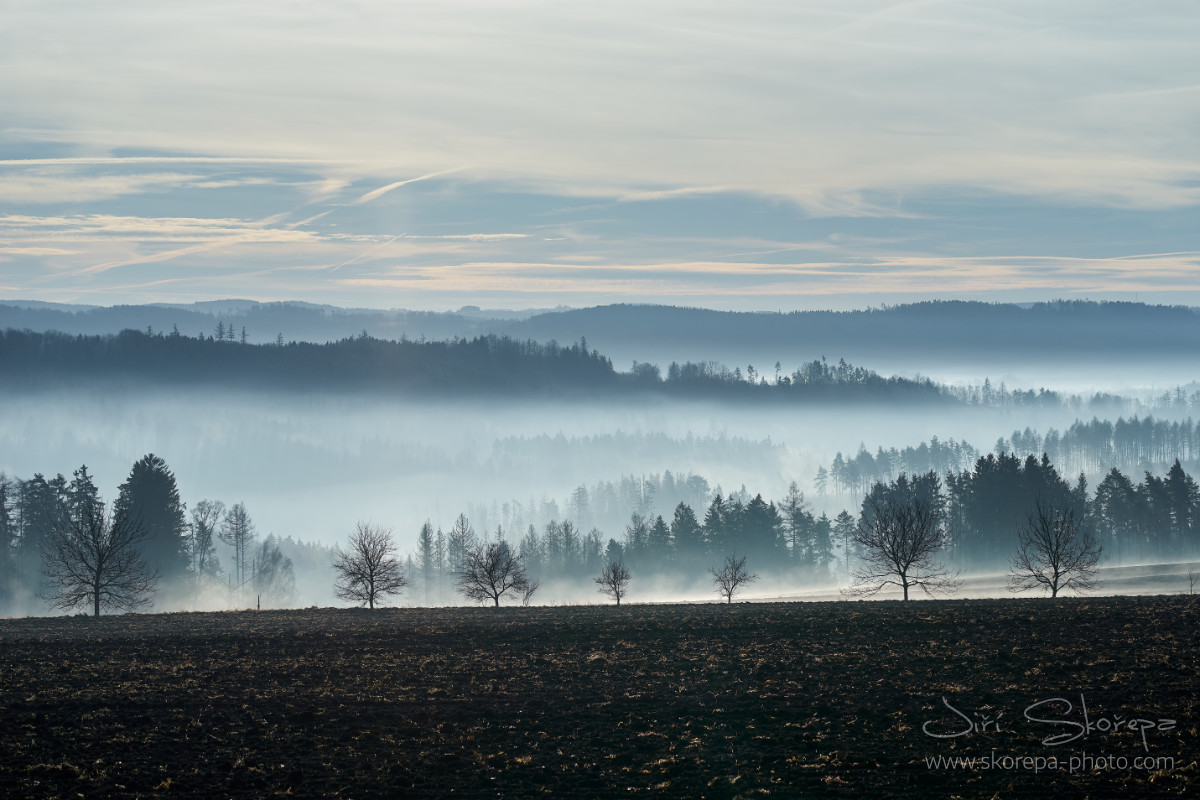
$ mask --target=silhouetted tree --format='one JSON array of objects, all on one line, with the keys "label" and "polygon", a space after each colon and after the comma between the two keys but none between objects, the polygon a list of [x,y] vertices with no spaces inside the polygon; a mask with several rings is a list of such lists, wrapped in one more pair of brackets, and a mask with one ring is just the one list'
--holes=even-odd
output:
[{"label": "silhouetted tree", "polygon": [[424,590],[426,605],[431,605],[434,579],[437,569],[437,563],[435,535],[431,522],[427,520],[422,526],[418,536],[417,565],[421,575]]},{"label": "silhouetted tree", "polygon": [[671,525],[671,536],[680,559],[685,562],[692,560],[704,553],[704,534],[692,508],[681,501],[676,507]]},{"label": "silhouetted tree", "polygon": [[1084,528],[1071,509],[1063,509],[1038,500],[1026,523],[1018,532],[1018,548],[1012,559],[1012,571],[1009,589],[1014,592],[1041,587],[1047,589],[1054,598],[1062,590],[1087,591],[1094,588],[1097,567],[1102,551],[1089,530]]},{"label": "silhouetted tree", "polygon": [[151,604],[158,576],[144,559],[141,548],[146,539],[146,532],[136,519],[126,515],[109,515],[101,502],[80,507],[76,517],[50,531],[43,544],[43,574],[47,580],[42,594],[52,606],[64,609],[89,608],[98,617],[103,609],[132,610]]},{"label": "silhouetted tree", "polygon": [[651,559],[659,565],[664,567],[670,559],[672,547],[670,530],[662,516],[658,514],[647,533],[648,553]]},{"label": "silhouetted tree", "polygon": [[5,474],[0,471],[0,602],[4,601],[11,592],[11,582],[14,576],[15,547],[17,538],[17,529],[12,516],[13,504],[13,484]]},{"label": "silhouetted tree", "polygon": [[144,555],[147,561],[164,579],[171,579],[185,572],[188,565],[185,507],[181,500],[174,476],[163,459],[153,454],[148,454],[133,465],[129,477],[121,486],[119,495],[114,507],[114,515],[138,520],[145,531]]},{"label": "silhouetted tree", "polygon": [[811,527],[813,519],[803,495],[796,481],[791,481],[787,494],[778,506],[790,556],[793,561],[798,563],[811,561]]},{"label": "silhouetted tree", "polygon": [[719,491],[711,502],[706,512],[703,526],[706,548],[711,553],[724,553],[727,538],[726,530],[728,511],[724,499]]},{"label": "silhouetted tree", "polygon": [[862,564],[854,573],[852,586],[846,593],[869,597],[889,585],[900,587],[907,602],[911,586],[919,587],[927,594],[952,592],[958,588],[956,576],[936,559],[950,541],[943,521],[939,482],[935,472],[910,480],[903,474],[889,485],[877,483],[864,501],[863,512],[851,538],[860,549]]},{"label": "silhouetted tree", "polygon": [[648,549],[649,530],[644,516],[637,512],[633,512],[626,527],[625,551],[631,559],[640,561],[646,556]]},{"label": "silhouetted tree", "polygon": [[491,600],[497,608],[502,598],[511,595],[520,595],[526,604],[539,586],[528,578],[521,557],[513,553],[507,542],[489,542],[476,545],[468,552],[464,563],[457,573],[458,590],[468,599],[479,602]]},{"label": "silhouetted tree", "polygon": [[731,604],[733,596],[746,584],[757,580],[758,576],[747,571],[745,567],[746,556],[738,557],[731,555],[725,557],[725,563],[719,568],[710,568],[709,571],[717,588],[719,595],[726,599],[727,604]]},{"label": "silhouetted tree", "polygon": [[844,509],[834,518],[832,535],[835,541],[841,544],[844,564],[847,578],[851,576],[850,569],[852,552],[856,547],[853,536],[857,526],[856,518]]},{"label": "silhouetted tree", "polygon": [[49,482],[41,473],[37,473],[30,479],[20,482],[16,506],[20,532],[17,543],[16,556],[16,567],[24,575],[36,574],[47,542],[54,533],[70,525],[70,520],[66,513],[65,482],[61,475]]},{"label": "silhouetted tree", "polygon": [[[391,530],[359,521],[354,533],[350,536],[346,550],[336,549],[336,559],[333,566],[338,578],[334,588],[337,597],[372,609],[389,595],[399,594],[407,585],[408,579],[397,555]],[[423,529],[432,527],[427,522]]]},{"label": "silhouetted tree", "polygon": [[190,543],[191,571],[197,579],[216,578],[220,572],[219,562],[216,555],[215,542],[217,538],[217,532],[225,512],[224,504],[219,501],[200,500],[191,511],[192,521],[190,527]]},{"label": "silhouetted tree", "polygon": [[599,587],[599,592],[613,598],[619,607],[622,599],[627,593],[631,575],[620,561],[610,561],[604,567],[600,575],[593,580]]},{"label": "silhouetted tree", "polygon": [[70,519],[100,503],[99,492],[92,478],[88,473],[86,465],[82,466],[73,472],[73,478],[66,491],[66,513]]},{"label": "silhouetted tree", "polygon": [[476,538],[474,530],[465,514],[459,514],[453,526],[447,536],[447,553],[448,567],[451,572],[457,572],[461,570],[466,561],[468,555],[476,544]]},{"label": "silhouetted tree", "polygon": [[834,560],[833,537],[833,523],[825,512],[811,522],[811,535],[810,562],[814,575],[820,579],[825,580],[831,575],[831,570]]},{"label": "silhouetted tree", "polygon": [[251,583],[260,600],[266,598],[268,605],[285,605],[290,603],[295,595],[295,575],[293,561],[282,552],[277,539],[272,535],[265,538],[255,553],[252,568]]},{"label": "silhouetted tree", "polygon": [[256,534],[255,528],[243,503],[236,503],[226,514],[219,535],[220,540],[233,548],[234,572],[231,577],[240,592],[250,578],[248,572],[253,551],[253,545]]}]

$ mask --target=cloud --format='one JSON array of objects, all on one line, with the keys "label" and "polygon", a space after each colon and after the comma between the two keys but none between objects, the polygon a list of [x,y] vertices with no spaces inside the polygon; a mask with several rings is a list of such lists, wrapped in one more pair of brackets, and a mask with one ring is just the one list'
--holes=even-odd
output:
[{"label": "cloud", "polygon": [[525,239],[530,238],[530,234],[516,233],[475,233],[471,234],[456,234],[436,235],[414,236],[408,237],[415,239],[458,240],[485,242]]},{"label": "cloud", "polygon": [[149,192],[160,192],[185,186],[196,186],[203,176],[178,173],[160,173],[113,175],[96,175],[33,173],[23,173],[18,175],[4,174],[0,180],[0,202],[12,204],[41,204],[90,202]]},{"label": "cloud", "polygon": [[366,193],[351,202],[351,205],[359,205],[370,202],[396,189],[416,182],[423,181],[461,171],[462,167],[430,173],[414,178],[397,181]]},{"label": "cloud", "polygon": [[[1048,4],[812,0],[793,4],[619,0],[599,5],[480,0],[298,5],[269,0],[253,7],[219,0],[199,12],[136,0],[97,12],[80,0],[17,5],[0,31],[0,69],[23,79],[0,83],[0,203],[22,213],[0,217],[4,285],[116,292],[116,287],[229,285],[275,297],[355,290],[355,303],[420,303],[423,291],[528,294],[536,304],[592,296],[621,297],[796,298],[846,293],[1083,292],[1159,285],[1192,292],[1193,255],[1122,255],[1192,247],[1200,188],[1200,104],[1189,102],[1200,85],[1200,5],[1147,6],[1134,15],[1121,6],[1072,0]],[[443,179],[417,203],[389,204],[385,197],[414,182]]]},{"label": "cloud", "polygon": [[871,294],[985,294],[997,292],[1052,292],[1060,294],[1173,291],[1200,292],[1200,251],[1095,259],[1036,257],[889,257],[851,261],[822,261],[786,264],[707,262],[592,264],[477,262],[423,267],[405,266],[382,275],[341,279],[342,285],[375,289],[442,291],[464,293],[501,291],[534,294],[597,294],[658,298],[706,296],[777,297],[801,298],[810,295]]},{"label": "cloud", "polygon": [[66,255],[75,255],[80,251],[48,247],[0,247],[0,253],[12,255],[41,256]]},{"label": "cloud", "polygon": [[[0,39],[0,68],[24,78],[0,85],[0,104],[30,136],[76,142],[95,153],[119,147],[213,154],[225,163],[320,163],[329,179],[411,174],[427,178],[440,163],[472,164],[479,176],[543,183],[557,191],[634,198],[711,186],[788,197],[814,213],[887,215],[897,207],[861,203],[867,194],[935,187],[986,189],[1093,204],[1175,209],[1198,201],[1185,184],[1200,172],[1200,105],[1180,101],[1200,80],[1193,44],[1200,33],[1200,8],[1178,4],[1139,11],[1077,0],[1038,5],[822,0],[795,4],[681,3],[676,0],[619,0],[597,6],[473,0],[395,4],[366,0],[351,7],[218,2],[205,13],[147,13],[143,2],[118,5],[99,18],[80,0],[52,8],[30,3],[11,10]],[[366,204],[412,178],[385,184],[355,200]],[[221,59],[211,58],[211,42],[221,41]]]}]

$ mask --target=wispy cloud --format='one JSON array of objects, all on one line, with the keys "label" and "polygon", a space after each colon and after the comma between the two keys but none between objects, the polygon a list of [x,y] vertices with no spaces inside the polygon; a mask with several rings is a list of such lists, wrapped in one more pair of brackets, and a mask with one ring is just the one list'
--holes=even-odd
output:
[{"label": "wispy cloud", "polygon": [[95,175],[32,173],[0,176],[0,203],[19,204],[42,204],[90,202],[128,195],[165,191],[186,186],[194,186],[203,176],[193,174],[171,173],[159,173],[108,175]]},{"label": "wispy cloud", "polygon": [[[1200,85],[1200,5],[1148,5],[1133,16],[1124,7],[1077,0],[1040,4],[812,0],[802,3],[680,3],[675,0],[616,0],[602,5],[362,0],[353,6],[217,3],[181,22],[179,8],[146,15],[141,4],[117,4],[98,16],[81,0],[7,7],[0,33],[0,70],[21,80],[0,82],[0,204],[24,214],[0,218],[4,284],[25,292],[33,280],[64,287],[70,275],[90,291],[226,278],[271,296],[357,291],[358,302],[413,303],[431,285],[469,301],[472,291],[577,299],[595,290],[606,296],[791,297],[849,292],[1075,292],[1152,285],[1189,288],[1196,262],[1189,254],[1118,259],[1114,254],[1192,247],[1200,189],[1200,104],[1191,101]],[[385,202],[406,185],[448,178],[410,209]],[[202,56],[221,40],[221,59]]]},{"label": "wispy cloud", "polygon": [[398,188],[414,183],[427,180],[461,171],[466,167],[458,167],[451,169],[443,170],[422,175],[418,177],[397,181],[368,192],[352,201],[350,205],[361,205],[372,201]]},{"label": "wispy cloud", "polygon": [[475,262],[453,265],[396,268],[391,274],[341,279],[346,286],[402,290],[418,289],[466,293],[470,291],[623,295],[628,297],[761,296],[797,297],[871,293],[882,295],[930,292],[984,295],[997,292],[1039,292],[1046,290],[1063,294],[1171,291],[1200,292],[1200,251],[1095,259],[1030,257],[897,257],[855,261],[825,261],[786,264],[707,262],[593,264]]}]

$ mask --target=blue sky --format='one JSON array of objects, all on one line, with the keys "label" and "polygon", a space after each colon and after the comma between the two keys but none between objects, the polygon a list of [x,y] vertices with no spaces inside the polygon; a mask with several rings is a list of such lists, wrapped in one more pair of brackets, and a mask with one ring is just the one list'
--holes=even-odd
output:
[{"label": "blue sky", "polygon": [[476,0],[425,2],[64,2],[0,2],[0,230],[0,297],[103,304],[237,297],[412,308],[576,306],[612,302],[661,302],[740,309],[843,308],[935,297],[1023,300],[1090,297],[1200,304],[1200,7],[1193,2],[719,2],[516,2]]}]

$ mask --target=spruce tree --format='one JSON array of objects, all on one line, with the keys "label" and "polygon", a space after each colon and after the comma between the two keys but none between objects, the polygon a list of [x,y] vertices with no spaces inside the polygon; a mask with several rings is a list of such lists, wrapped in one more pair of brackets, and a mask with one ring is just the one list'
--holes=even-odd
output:
[{"label": "spruce tree", "polygon": [[145,530],[144,556],[150,568],[166,582],[187,572],[189,560],[185,506],[181,500],[174,476],[163,459],[153,454],[148,454],[133,465],[129,477],[121,486],[115,508],[117,518],[131,519]]}]

